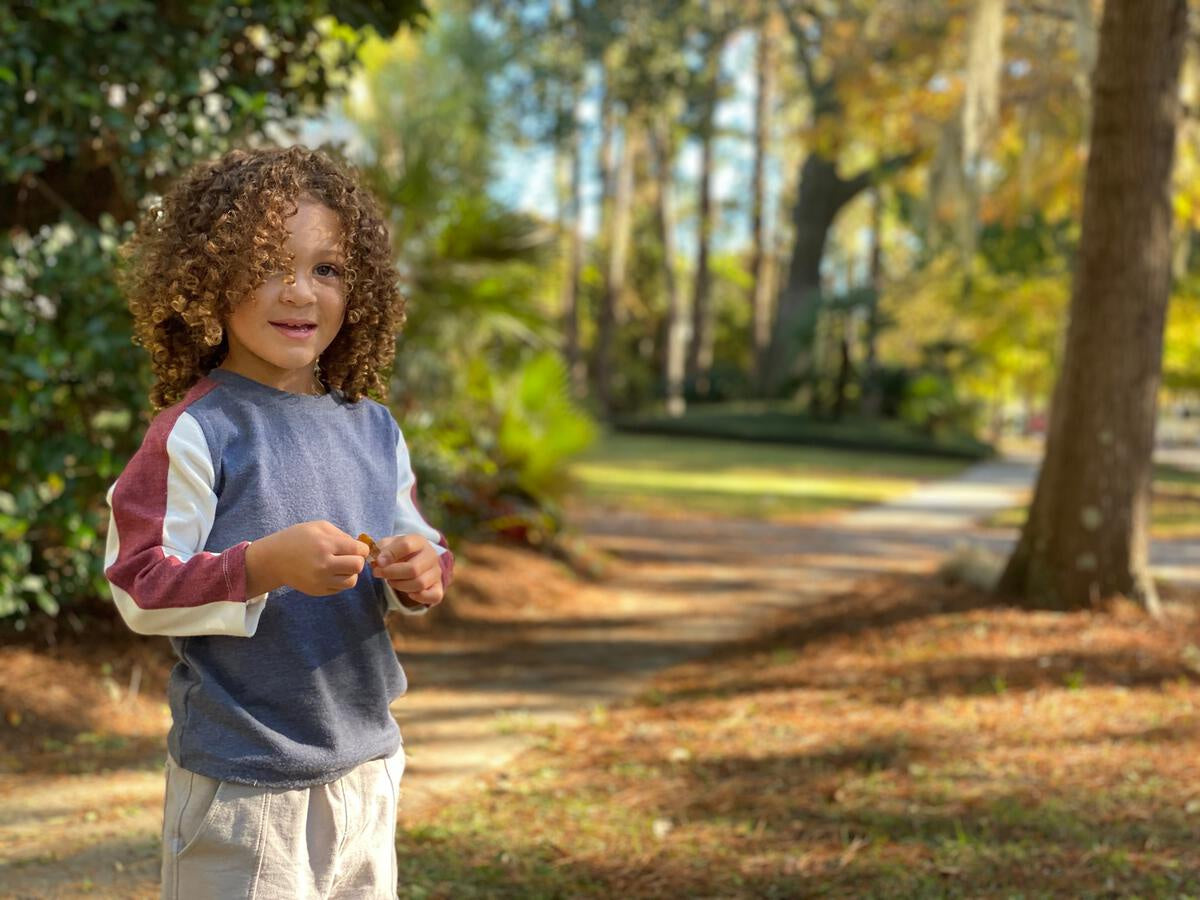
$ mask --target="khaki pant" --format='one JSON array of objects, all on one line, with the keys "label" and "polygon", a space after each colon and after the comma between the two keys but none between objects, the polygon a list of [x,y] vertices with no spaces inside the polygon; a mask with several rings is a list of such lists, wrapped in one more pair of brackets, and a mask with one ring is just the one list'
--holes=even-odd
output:
[{"label": "khaki pant", "polygon": [[365,763],[334,782],[298,790],[275,789],[224,782],[183,769],[168,755],[166,767],[161,895],[164,900],[301,900],[339,898],[395,898],[397,881],[395,846],[396,812],[405,759],[402,745],[393,757]]}]

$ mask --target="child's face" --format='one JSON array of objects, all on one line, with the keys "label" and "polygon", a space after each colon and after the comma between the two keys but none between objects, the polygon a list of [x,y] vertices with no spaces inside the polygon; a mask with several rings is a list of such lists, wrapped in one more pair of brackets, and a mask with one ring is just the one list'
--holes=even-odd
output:
[{"label": "child's face", "polygon": [[273,275],[235,307],[227,322],[229,352],[222,367],[281,389],[305,393],[311,388],[314,363],[338,334],[344,318],[346,303],[340,221],[332,210],[316,201],[300,199],[297,212],[285,222],[289,233],[284,247],[295,257],[291,269]]}]

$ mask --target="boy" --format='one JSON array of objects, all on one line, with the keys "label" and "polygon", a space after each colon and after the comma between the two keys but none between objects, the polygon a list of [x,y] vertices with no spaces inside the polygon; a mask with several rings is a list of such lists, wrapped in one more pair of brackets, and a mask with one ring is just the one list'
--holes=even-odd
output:
[{"label": "boy", "polygon": [[[395,815],[404,760],[401,736],[387,706],[407,688],[384,622],[388,610],[420,615],[441,601],[453,575],[453,554],[415,506],[415,480],[403,435],[386,407],[365,397],[368,390],[382,394],[403,312],[385,226],[367,193],[321,153],[294,149],[235,152],[192,171],[147,215],[125,251],[129,265],[124,277],[138,343],[150,351],[156,378],[151,397],[158,410],[141,446],[111,490],[106,572],[121,616],[138,633],[168,635],[179,659],[167,687],[171,712],[163,829],[163,898],[396,897]],[[369,547],[352,534],[379,535],[379,555],[366,572]]]}]

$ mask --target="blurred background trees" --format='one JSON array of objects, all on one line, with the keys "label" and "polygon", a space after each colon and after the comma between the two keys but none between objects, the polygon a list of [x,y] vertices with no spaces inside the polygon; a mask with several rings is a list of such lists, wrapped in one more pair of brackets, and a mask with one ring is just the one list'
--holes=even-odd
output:
[{"label": "blurred background trees", "polygon": [[[567,461],[606,426],[702,433],[715,421],[743,436],[830,440],[982,454],[1005,432],[1040,430],[1057,377],[1080,227],[1102,4],[1097,0],[1045,4],[1015,0],[663,0],[507,0],[329,4],[304,0],[181,4],[135,0],[94,3],[25,0],[0,15],[0,218],[4,221],[0,303],[0,451],[0,617],[87,603],[101,595],[102,497],[146,425],[146,373],[111,278],[115,250],[143,202],[189,164],[235,145],[295,141],[324,145],[357,165],[387,210],[409,305],[390,396],[421,461],[423,500],[454,534],[486,533],[550,546],[561,524]],[[1200,294],[1193,251],[1200,206],[1195,121],[1182,121],[1173,179],[1172,291],[1164,345],[1164,400],[1186,409],[1194,400],[1200,362],[1194,349]],[[1179,96],[1194,110],[1197,63],[1191,48],[1183,61]]]}]

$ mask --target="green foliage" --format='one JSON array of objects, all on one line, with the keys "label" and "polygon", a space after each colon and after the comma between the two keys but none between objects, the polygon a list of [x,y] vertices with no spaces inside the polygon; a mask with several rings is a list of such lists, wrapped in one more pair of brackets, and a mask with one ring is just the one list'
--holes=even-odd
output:
[{"label": "green foliage", "polygon": [[1166,388],[1188,394],[1200,391],[1200,343],[1196,338],[1200,331],[1200,274],[1190,273],[1173,288],[1164,338],[1163,383]]},{"label": "green foliage", "polygon": [[554,351],[535,354],[507,373],[497,373],[483,357],[465,361],[464,392],[435,416],[425,411],[404,416],[406,435],[420,466],[429,506],[452,533],[495,534],[537,545],[555,537],[562,525],[560,502],[569,485],[568,461],[593,443],[595,424],[570,400],[566,370]]},{"label": "green foliage", "polygon": [[910,375],[900,407],[900,418],[930,435],[970,434],[974,433],[980,411],[978,401],[964,393],[960,387],[962,377],[980,365],[980,356],[973,347],[949,339],[927,342],[921,347],[922,359],[920,364]]},{"label": "green foliage", "polygon": [[561,359],[554,352],[545,352],[533,358],[510,376],[503,388],[503,403],[497,435],[497,447],[503,458],[517,471],[516,484],[531,496],[548,496],[563,492],[567,485],[562,460],[586,448],[595,437],[595,427],[590,419],[581,413],[570,400],[568,377]]},{"label": "green foliage", "polygon": [[366,25],[389,33],[424,10],[418,0],[366,0],[337,4],[321,0],[235,0],[225,3],[176,3],[163,0],[37,0],[11,5],[0,24],[0,164],[0,225],[38,226],[72,210],[95,222],[105,210],[122,219],[130,217],[148,186],[228,147],[231,142],[321,103],[329,91],[341,88]]},{"label": "green foliage", "polygon": [[944,373],[927,371],[918,374],[910,380],[900,411],[901,418],[930,434],[938,434],[954,426],[969,428],[973,423],[973,408],[958,397],[953,379]]},{"label": "green foliage", "polygon": [[930,373],[920,384],[906,391],[906,418],[916,423],[932,416],[935,420],[968,422],[973,408],[1021,403],[1048,396],[1058,365],[1062,326],[1069,300],[1070,282],[1063,232],[1047,222],[1044,233],[1037,233],[1039,217],[1034,218],[1006,232],[998,223],[988,228],[969,280],[964,277],[958,252],[945,252],[926,262],[899,290],[884,293],[884,309],[890,321],[903,327],[889,327],[880,337],[880,355],[915,376]]},{"label": "green foliage", "polygon": [[107,518],[102,496],[138,445],[143,423],[135,411],[146,408],[146,362],[131,344],[130,322],[112,278],[115,249],[126,230],[107,216],[98,228],[62,224],[44,227],[31,237],[18,232],[0,240],[0,354],[6,362],[0,373],[0,457],[5,461],[0,471],[0,617],[25,616],[35,609],[54,615],[60,607],[77,606],[105,590],[102,577],[103,533]]}]

